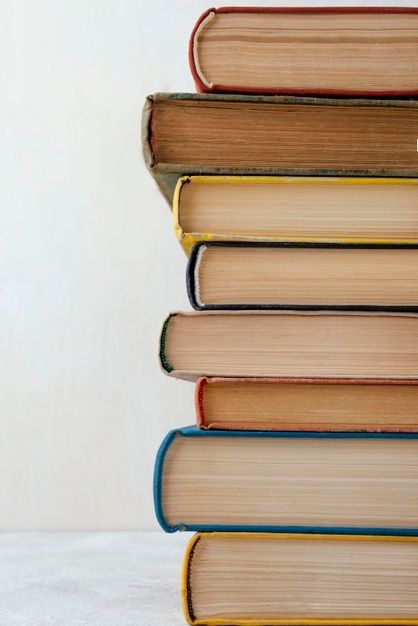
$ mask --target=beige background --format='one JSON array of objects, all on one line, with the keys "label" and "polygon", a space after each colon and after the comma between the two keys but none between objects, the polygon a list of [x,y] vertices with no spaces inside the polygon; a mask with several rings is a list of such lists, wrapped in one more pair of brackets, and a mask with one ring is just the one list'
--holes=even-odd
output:
[{"label": "beige background", "polygon": [[[203,1],[169,0],[3,0],[0,4],[1,121],[0,222],[0,529],[143,529],[155,527],[151,491],[155,450],[168,429],[193,422],[193,385],[164,377],[158,369],[157,346],[160,325],[169,310],[188,308],[184,282],[186,260],[172,233],[169,210],[143,165],[139,145],[140,111],[146,94],[155,91],[194,91],[187,63],[187,40],[196,18],[209,5]],[[225,4],[281,4],[276,2],[229,1]],[[362,3],[415,6],[415,2]],[[325,3],[289,2],[294,6]]]}]

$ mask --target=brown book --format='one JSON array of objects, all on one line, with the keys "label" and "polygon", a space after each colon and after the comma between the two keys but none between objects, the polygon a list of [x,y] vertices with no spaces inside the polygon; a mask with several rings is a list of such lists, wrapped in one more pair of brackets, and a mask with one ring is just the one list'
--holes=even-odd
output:
[{"label": "brown book", "polygon": [[265,311],[214,312],[179,313],[170,315],[163,326],[160,344],[160,361],[165,372],[176,377],[191,380],[204,376],[237,377],[284,377],[385,378],[418,379],[418,313],[325,312]]},{"label": "brown book", "polygon": [[418,432],[418,380],[290,378],[202,378],[197,381],[195,398],[197,425],[204,429],[238,430],[313,431]]},{"label": "brown book", "polygon": [[174,187],[179,176],[193,174],[341,175],[418,176],[417,132],[418,122],[418,102],[402,100],[386,100],[303,98],[287,96],[253,96],[218,94],[157,94],[147,99],[143,119],[143,143],[146,162],[168,200],[172,201]]}]

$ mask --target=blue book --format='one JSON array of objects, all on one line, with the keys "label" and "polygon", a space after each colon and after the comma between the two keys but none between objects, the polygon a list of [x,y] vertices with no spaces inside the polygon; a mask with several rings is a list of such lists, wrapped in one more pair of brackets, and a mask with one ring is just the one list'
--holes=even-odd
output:
[{"label": "blue book", "polygon": [[171,431],[164,440],[157,455],[154,478],[154,495],[156,515],[164,530],[229,531],[332,533],[343,534],[418,535],[418,433],[373,433],[206,431],[193,426]]}]

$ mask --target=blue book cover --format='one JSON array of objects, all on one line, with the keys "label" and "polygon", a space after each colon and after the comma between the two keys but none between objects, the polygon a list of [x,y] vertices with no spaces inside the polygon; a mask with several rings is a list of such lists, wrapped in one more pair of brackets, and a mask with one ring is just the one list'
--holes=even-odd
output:
[{"label": "blue book cover", "polygon": [[[154,500],[157,519],[166,533],[180,530],[199,531],[233,531],[400,535],[418,536],[418,433],[305,432],[237,431],[203,430],[192,426],[170,431],[161,445],[156,458],[154,477]],[[220,523],[207,523],[209,497],[197,497],[203,482],[212,481],[212,493],[222,489],[224,481],[216,462],[216,454],[207,466],[202,456],[197,474],[191,467],[188,473],[189,488],[182,487],[183,479],[177,482],[175,476],[165,477],[166,460],[169,455],[170,472],[174,463],[182,462],[179,441],[185,450],[194,447],[193,456],[200,454],[199,443],[205,443],[204,454],[211,454],[220,443],[219,438],[223,439],[223,451],[229,451],[227,461],[234,470],[230,475],[237,476],[234,454],[236,444],[245,439],[251,458],[244,465],[244,472],[235,483],[229,484],[230,493]],[[293,513],[289,503],[302,501],[297,494],[301,486],[311,496],[313,504],[322,507],[323,523],[311,523],[307,516],[301,518],[298,505]],[[251,514],[242,511],[242,504],[252,489],[265,512],[267,499],[270,509],[267,522],[251,522]],[[192,521],[167,514],[164,505],[165,496],[173,503],[180,492],[184,506],[189,504],[183,490],[190,495],[190,503],[193,509]],[[373,524],[361,523],[362,509],[372,504],[374,513],[381,511],[381,516]],[[270,492],[263,483],[263,476],[258,475],[256,483],[251,474],[255,464],[263,463],[264,478],[272,483]],[[354,482],[359,495],[354,501],[350,500],[350,482]],[[290,472],[280,464],[282,455],[290,458]],[[292,476],[303,460],[306,467],[302,476]],[[338,472],[334,475],[329,458],[338,464]],[[306,453],[312,451],[318,456],[306,461]],[[327,510],[321,499],[326,494],[325,500],[332,498]],[[235,499],[240,500],[241,510],[234,510]],[[260,451],[255,444],[255,440],[263,440]],[[348,509],[347,520],[338,519]],[[249,438],[253,440],[250,449],[247,444]],[[309,439],[309,448],[302,443]],[[403,509],[409,513],[403,517]],[[212,476],[216,467],[216,478]],[[354,523],[356,514],[359,520]],[[280,485],[284,478],[286,484]]]}]

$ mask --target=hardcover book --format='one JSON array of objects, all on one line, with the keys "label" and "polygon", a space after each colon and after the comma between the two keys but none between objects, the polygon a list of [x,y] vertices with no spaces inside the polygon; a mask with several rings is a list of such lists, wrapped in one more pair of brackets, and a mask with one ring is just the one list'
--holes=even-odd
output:
[{"label": "hardcover book", "polygon": [[387,534],[418,534],[418,434],[289,432],[200,430],[195,426],[170,432],[162,444],[156,460],[154,484],[156,514],[161,525],[168,533],[178,530],[279,531]]},{"label": "hardcover book", "polygon": [[189,62],[198,91],[209,92],[299,94],[363,95],[374,96],[413,96],[418,94],[418,8],[397,7],[303,7],[299,8],[273,7],[223,7],[208,9],[199,19],[191,35],[189,46]]},{"label": "hardcover book", "polygon": [[364,176],[418,177],[417,133],[418,113],[418,102],[406,100],[305,98],[288,96],[256,96],[217,94],[186,94],[156,94],[147,98],[143,116],[143,147],[146,164],[171,205],[178,176],[199,174],[296,175],[335,176],[347,175]]},{"label": "hardcover book", "polygon": [[196,383],[195,398],[196,416],[198,427],[205,429],[242,430],[328,431],[405,432],[418,432],[418,380],[352,379],[290,378],[200,378]]},{"label": "hardcover book", "polygon": [[184,614],[188,623],[197,626],[402,626],[418,624],[418,537],[399,537],[264,533],[198,533],[190,541],[184,556],[182,590]]},{"label": "hardcover book", "polygon": [[194,243],[201,241],[274,241],[385,243],[418,243],[418,178],[304,177],[247,176],[185,176],[178,179],[173,198],[173,219],[176,236],[188,255]]},{"label": "hardcover book", "polygon": [[171,314],[164,323],[160,340],[160,361],[164,372],[178,378],[194,380],[202,376],[239,377],[301,377],[418,379],[418,314],[412,313],[293,311],[232,311],[212,312],[179,313]]},{"label": "hardcover book", "polygon": [[254,309],[369,310],[418,311],[418,244],[397,244],[385,245],[333,243],[257,242],[202,242],[195,245],[190,255],[187,270],[187,287],[190,303],[197,310]]}]

